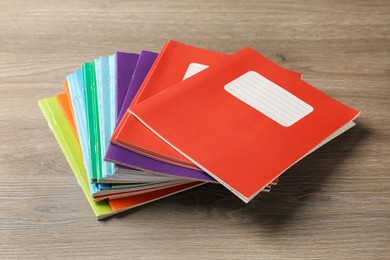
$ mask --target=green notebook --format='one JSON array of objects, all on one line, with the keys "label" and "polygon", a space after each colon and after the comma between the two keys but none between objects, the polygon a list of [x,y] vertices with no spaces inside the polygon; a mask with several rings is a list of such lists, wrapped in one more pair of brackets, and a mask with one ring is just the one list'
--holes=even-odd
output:
[{"label": "green notebook", "polygon": [[83,162],[83,159],[79,143],[73,132],[55,97],[51,97],[40,100],[38,104],[53,133],[65,156],[78,182],[96,217],[100,219],[113,215],[114,213],[107,201],[94,202],[90,192],[87,175]]},{"label": "green notebook", "polygon": [[100,131],[99,126],[98,103],[97,88],[96,84],[95,67],[94,63],[84,63],[82,66],[82,70],[84,81],[84,93],[87,129],[87,132],[89,140],[89,147],[91,174],[92,182],[96,182],[102,178],[102,161],[101,154]]}]

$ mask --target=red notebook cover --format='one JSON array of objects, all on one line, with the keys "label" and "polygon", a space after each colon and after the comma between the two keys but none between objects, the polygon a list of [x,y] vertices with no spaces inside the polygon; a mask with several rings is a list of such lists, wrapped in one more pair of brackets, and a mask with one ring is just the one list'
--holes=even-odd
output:
[{"label": "red notebook cover", "polygon": [[132,113],[145,125],[172,147],[228,188],[243,200],[247,202],[287,169],[313,150],[343,129],[351,126],[350,123],[360,112],[350,108],[333,99],[280,67],[250,48],[245,48],[240,51],[194,76],[169,88],[131,108]]},{"label": "red notebook cover", "polygon": [[[130,106],[133,106],[149,98],[186,78],[190,75],[197,72],[201,69],[214,64],[226,57],[227,55],[187,45],[171,40],[170,39],[165,45]],[[127,112],[122,120],[113,134],[112,142],[126,148],[150,157],[170,163],[190,168],[194,168],[199,169],[195,165],[160,139],[139,122],[134,116]],[[300,78],[301,74],[290,71],[288,73]]]}]

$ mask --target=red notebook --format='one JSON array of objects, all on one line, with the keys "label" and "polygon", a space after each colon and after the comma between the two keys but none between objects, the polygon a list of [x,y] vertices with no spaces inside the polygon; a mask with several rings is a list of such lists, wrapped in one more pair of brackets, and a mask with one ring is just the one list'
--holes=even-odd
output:
[{"label": "red notebook", "polygon": [[146,126],[173,148],[228,188],[246,202],[250,200],[273,180],[306,155],[355,124],[351,121],[358,116],[359,112],[338,102],[282,68],[250,48],[245,48],[240,51],[194,76],[169,88],[131,108],[132,113]]},{"label": "red notebook", "polygon": [[[130,106],[133,106],[151,97],[173,85],[187,78],[227,57],[227,55],[187,45],[171,40],[166,43]],[[147,156],[173,164],[198,169],[194,164],[160,139],[144,126],[128,111],[123,118],[114,133],[111,141],[116,144]],[[301,74],[289,71],[287,73],[300,78]]]}]

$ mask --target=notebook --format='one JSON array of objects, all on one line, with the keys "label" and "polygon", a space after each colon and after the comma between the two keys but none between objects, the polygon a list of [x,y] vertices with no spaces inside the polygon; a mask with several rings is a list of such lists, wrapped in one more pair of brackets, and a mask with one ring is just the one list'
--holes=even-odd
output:
[{"label": "notebook", "polygon": [[118,118],[121,108],[121,104],[123,104],[124,100],[132,78],[139,56],[140,54],[120,52],[116,52],[116,68],[117,80],[116,84],[117,88],[116,93],[116,117]]},{"label": "notebook", "polygon": [[158,55],[158,53],[143,50],[140,52],[138,60],[133,73],[131,81],[128,87],[128,89],[122,104],[119,103],[119,106],[121,106],[120,112],[118,118],[122,118],[127,109],[131,103],[134,97],[135,96],[149,71]]},{"label": "notebook", "polygon": [[[94,60],[96,78],[96,82],[97,98],[98,102],[97,106],[98,112],[100,135],[100,145],[101,143],[100,157],[104,159],[105,152],[107,149],[109,142],[109,140],[115,128],[116,117],[115,113],[116,97],[116,88],[112,84],[111,78],[116,78],[116,74],[115,70],[110,70],[110,59],[116,60],[116,56],[115,54],[108,57],[100,57]],[[114,173],[114,164],[109,162],[102,161],[102,178],[110,176]]]},{"label": "notebook", "polygon": [[[73,109],[70,97],[70,92],[67,80],[65,80],[64,83],[65,95],[62,95],[63,97],[63,102],[66,98],[67,103],[68,101],[68,106],[70,111],[65,115],[70,118],[71,122],[72,130],[74,130],[74,134],[78,137],[77,130],[76,130],[74,110]],[[60,104],[61,106],[61,100],[58,100]],[[62,96],[60,95],[57,95],[57,99],[60,96]]]},{"label": "notebook", "polygon": [[[86,119],[85,108],[84,87],[82,71],[77,69],[75,72],[67,76],[67,80],[70,96],[75,118],[75,122],[77,126],[77,132],[79,139],[83,156],[84,163],[85,167],[88,177],[89,181],[86,183],[91,183],[92,179],[89,150],[88,145],[87,120]],[[90,190],[92,194],[98,191],[95,185],[90,184]]]},{"label": "notebook", "polygon": [[69,105],[69,101],[68,94],[64,93],[63,93],[55,96],[59,105],[65,116],[72,128],[73,133],[77,136],[77,132],[74,119],[73,116],[73,114],[71,106]]},{"label": "notebook", "polygon": [[355,124],[351,121],[358,116],[359,112],[340,103],[285,70],[252,49],[247,47],[203,71],[130,108],[132,114],[154,133],[177,151],[228,188],[244,201],[248,202],[274,179],[306,155]]}]

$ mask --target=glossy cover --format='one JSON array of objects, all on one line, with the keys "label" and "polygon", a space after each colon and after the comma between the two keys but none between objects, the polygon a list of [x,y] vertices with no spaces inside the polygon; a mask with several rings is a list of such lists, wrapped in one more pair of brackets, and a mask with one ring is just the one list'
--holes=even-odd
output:
[{"label": "glossy cover", "polygon": [[[131,107],[132,113],[151,130],[168,144],[220,182],[242,199],[247,202],[288,168],[351,122],[360,112],[352,109],[329,97],[250,48],[244,49],[190,78],[136,105]],[[276,115],[271,113],[281,113]]]}]

